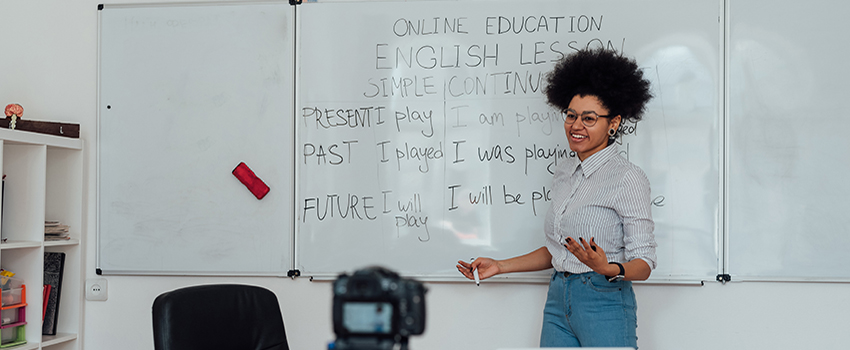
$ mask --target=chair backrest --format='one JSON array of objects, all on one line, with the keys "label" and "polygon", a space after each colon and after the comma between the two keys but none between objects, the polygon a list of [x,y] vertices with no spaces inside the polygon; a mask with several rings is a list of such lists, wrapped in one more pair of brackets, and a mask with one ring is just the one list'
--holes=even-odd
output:
[{"label": "chair backrest", "polygon": [[153,303],[153,329],[155,350],[199,350],[222,349],[245,350],[289,350],[278,300],[273,291],[257,286],[230,284],[216,284],[185,287],[160,294]]}]

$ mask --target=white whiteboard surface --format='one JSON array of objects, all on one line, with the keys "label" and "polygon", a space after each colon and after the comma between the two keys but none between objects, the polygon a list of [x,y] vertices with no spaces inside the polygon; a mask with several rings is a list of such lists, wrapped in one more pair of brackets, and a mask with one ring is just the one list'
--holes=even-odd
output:
[{"label": "white whiteboard surface", "polygon": [[[826,1],[788,2],[778,6],[767,0],[733,1],[730,10],[730,95],[729,214],[729,270],[734,280],[850,280],[850,270],[841,267],[850,257],[850,218],[847,214],[850,185],[846,175],[850,169],[850,141],[845,132],[850,75],[846,61],[849,5],[845,2]],[[788,23],[811,23],[801,27]]]},{"label": "white whiteboard surface", "polygon": [[[245,3],[233,4],[107,6],[99,12],[98,235],[97,267],[105,274],[170,274],[285,275],[291,265],[291,252],[293,167],[292,162],[293,10],[288,3]],[[259,201],[230,172],[243,160],[272,190]]]},{"label": "white whiteboard surface", "polygon": [[[568,154],[560,115],[546,105],[539,89],[554,60],[578,47],[605,45],[636,58],[650,81],[655,95],[642,122],[622,140],[621,153],[647,172],[658,206],[653,206],[659,263],[652,280],[713,280],[720,269],[720,194],[723,1],[610,1],[430,2],[306,3],[300,6],[298,36],[296,239],[295,265],[303,275],[329,276],[369,265],[383,265],[409,276],[460,280],[454,261],[479,256],[506,258],[528,252],[543,245],[542,221],[549,204],[545,195],[551,185],[549,166]],[[494,150],[502,155],[482,162],[483,152],[493,155]],[[524,22],[516,33],[506,26]],[[405,54],[396,60],[396,49]]]}]

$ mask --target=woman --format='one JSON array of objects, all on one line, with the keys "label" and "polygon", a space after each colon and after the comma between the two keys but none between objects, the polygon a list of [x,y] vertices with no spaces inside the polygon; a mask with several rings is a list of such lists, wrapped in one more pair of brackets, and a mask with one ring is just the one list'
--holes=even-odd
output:
[{"label": "woman", "polygon": [[647,279],[656,264],[654,225],[651,216],[649,181],[642,170],[619,155],[615,139],[622,133],[619,128],[624,119],[635,122],[640,120],[651,95],[648,82],[634,61],[610,51],[598,49],[575,52],[560,61],[549,76],[545,93],[549,104],[563,111],[565,118],[564,128],[571,149],[575,154],[556,169],[553,180],[553,200],[544,222],[545,246],[524,255],[504,260],[479,258],[471,263],[458,261],[457,269],[468,278],[473,279],[473,271],[477,269],[481,280],[503,273],[541,270],[554,267],[545,306],[540,347],[636,347],[636,305],[631,281]]}]

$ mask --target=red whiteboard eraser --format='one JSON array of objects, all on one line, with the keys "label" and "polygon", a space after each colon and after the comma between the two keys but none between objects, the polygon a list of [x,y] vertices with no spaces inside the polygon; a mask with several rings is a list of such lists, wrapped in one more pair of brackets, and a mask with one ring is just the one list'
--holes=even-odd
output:
[{"label": "red whiteboard eraser", "polygon": [[240,162],[232,172],[232,174],[244,184],[258,200],[263,198],[268,193],[270,189],[244,162]]}]

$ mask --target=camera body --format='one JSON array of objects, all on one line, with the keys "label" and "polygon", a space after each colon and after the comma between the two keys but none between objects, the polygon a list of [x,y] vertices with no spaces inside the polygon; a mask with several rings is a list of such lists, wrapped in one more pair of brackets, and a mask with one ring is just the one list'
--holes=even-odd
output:
[{"label": "camera body", "polygon": [[337,338],[334,346],[334,350],[373,350],[390,349],[399,344],[405,349],[409,336],[423,334],[425,325],[425,300],[424,295],[427,290],[422,283],[411,279],[406,279],[387,269],[380,267],[370,267],[356,271],[351,275],[341,274],[333,284],[333,327]]}]

